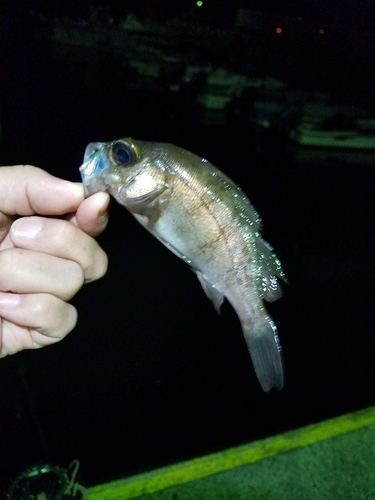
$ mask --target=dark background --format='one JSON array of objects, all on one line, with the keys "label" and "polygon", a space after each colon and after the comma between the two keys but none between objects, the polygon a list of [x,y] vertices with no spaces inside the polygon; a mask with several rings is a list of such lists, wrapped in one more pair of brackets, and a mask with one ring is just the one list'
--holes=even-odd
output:
[{"label": "dark background", "polygon": [[[171,93],[164,84],[141,88],[134,86],[134,74],[109,51],[73,48],[75,57],[61,53],[48,37],[49,23],[72,17],[87,17],[91,7],[101,2],[4,2],[1,11],[1,165],[32,163],[58,176],[77,181],[85,147],[90,141],[106,141],[129,135],[138,139],[176,143],[203,156],[230,175],[247,193],[263,219],[265,239],[274,246],[290,281],[281,300],[267,307],[279,329],[286,369],[286,384],[282,391],[265,396],[256,380],[236,314],[226,302],[219,317],[188,267],[147,233],[123,208],[112,202],[109,227],[98,240],[109,256],[109,272],[101,281],[85,287],[72,302],[79,310],[79,325],[61,344],[0,360],[0,472],[3,489],[22,470],[34,464],[49,463],[65,467],[76,457],[81,461],[81,483],[91,485],[264,437],[374,404],[375,349],[374,292],[374,166],[342,162],[296,164],[278,137],[259,136],[246,120],[214,126],[201,123],[189,96]],[[295,88],[331,91],[338,101],[373,106],[375,47],[372,32],[374,17],[371,2],[275,2],[223,2],[205,2],[203,11],[196,10],[193,2],[108,2],[110,14],[116,19],[131,11],[141,20],[148,18],[164,24],[181,15],[193,30],[206,25],[208,34],[184,42],[176,36],[175,49],[215,63],[243,67],[250,61],[261,72],[286,79]],[[238,6],[262,9],[278,23],[278,16],[291,17],[303,13],[310,27],[324,25],[330,35],[323,41],[309,31],[294,32],[281,43],[269,31],[258,35],[256,40],[242,34],[225,40],[214,31],[233,22]]]}]

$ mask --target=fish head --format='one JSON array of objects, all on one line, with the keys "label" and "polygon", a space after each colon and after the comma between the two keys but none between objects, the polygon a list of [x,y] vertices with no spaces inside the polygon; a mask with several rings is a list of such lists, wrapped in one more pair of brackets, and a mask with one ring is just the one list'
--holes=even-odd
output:
[{"label": "fish head", "polygon": [[162,162],[154,160],[154,147],[150,147],[151,143],[136,141],[130,138],[123,138],[110,142],[92,142],[85,148],[84,161],[80,168],[81,175],[84,187],[85,195],[87,197],[99,191],[107,191],[121,204],[129,209],[149,204],[166,189],[165,174]]}]

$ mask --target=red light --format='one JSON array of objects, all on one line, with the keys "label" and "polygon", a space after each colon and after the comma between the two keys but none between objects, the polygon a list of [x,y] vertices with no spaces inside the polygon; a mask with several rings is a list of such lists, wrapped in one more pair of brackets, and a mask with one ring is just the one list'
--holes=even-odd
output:
[{"label": "red light", "polygon": [[281,34],[282,32],[282,30],[279,26],[277,29],[276,27],[276,32],[277,34]]},{"label": "red light", "polygon": [[325,30],[323,29],[319,29],[319,34],[322,34],[320,35],[325,34]]}]

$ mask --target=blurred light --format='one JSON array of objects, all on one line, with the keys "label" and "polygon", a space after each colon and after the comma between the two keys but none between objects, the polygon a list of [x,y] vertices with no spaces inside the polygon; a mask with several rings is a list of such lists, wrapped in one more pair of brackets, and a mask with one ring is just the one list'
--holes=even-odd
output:
[{"label": "blurred light", "polygon": [[281,34],[282,32],[282,30],[279,26],[277,29],[276,27],[276,32],[277,34]]},{"label": "blurred light", "polygon": [[298,15],[297,17],[298,21],[302,21],[303,18],[302,15]]},{"label": "blurred light", "polygon": [[199,0],[199,1],[196,2],[197,7],[201,7],[203,4],[203,2]]},{"label": "blurred light", "polygon": [[319,29],[319,34],[325,34],[325,30],[323,29]]}]

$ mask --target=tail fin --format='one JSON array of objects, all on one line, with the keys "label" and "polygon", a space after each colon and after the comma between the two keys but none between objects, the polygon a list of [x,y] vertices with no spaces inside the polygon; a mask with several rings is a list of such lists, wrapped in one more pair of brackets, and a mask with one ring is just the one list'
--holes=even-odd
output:
[{"label": "tail fin", "polygon": [[272,320],[268,316],[259,323],[255,323],[251,327],[243,323],[243,332],[251,357],[256,374],[263,389],[267,394],[272,388],[279,390],[283,387],[284,381],[284,374],[281,350],[276,327]]}]

